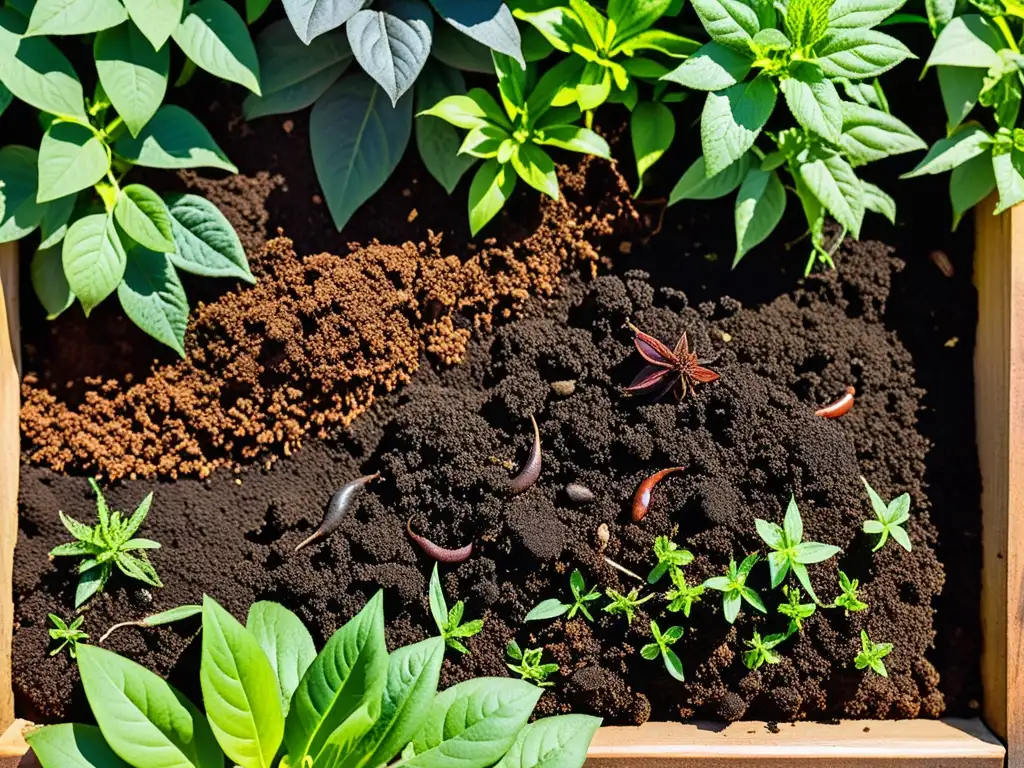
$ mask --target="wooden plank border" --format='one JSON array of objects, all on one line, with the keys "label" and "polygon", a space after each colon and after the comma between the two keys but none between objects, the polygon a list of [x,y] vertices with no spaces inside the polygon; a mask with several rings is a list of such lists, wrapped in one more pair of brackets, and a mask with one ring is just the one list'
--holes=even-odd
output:
[{"label": "wooden plank border", "polygon": [[16,243],[0,244],[0,728],[6,728],[14,720],[14,704],[11,674],[11,663],[13,624],[13,557],[18,534],[18,492],[20,461],[20,332],[18,296],[18,251]]}]

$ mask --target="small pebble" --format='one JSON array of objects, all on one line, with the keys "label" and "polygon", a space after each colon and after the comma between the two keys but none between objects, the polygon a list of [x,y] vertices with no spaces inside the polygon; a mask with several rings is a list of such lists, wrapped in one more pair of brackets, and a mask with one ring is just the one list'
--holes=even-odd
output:
[{"label": "small pebble", "polygon": [[550,383],[551,390],[557,395],[561,397],[567,397],[573,394],[577,383],[573,380],[561,380]]},{"label": "small pebble", "polygon": [[724,331],[720,331],[721,338],[724,342],[728,343],[732,341],[732,335]]},{"label": "small pebble", "polygon": [[955,335],[945,342],[944,346],[948,348],[953,348],[957,345],[959,340]]},{"label": "small pebble", "polygon": [[954,267],[948,256],[944,251],[939,250],[935,250],[930,253],[930,258],[935,265],[942,273],[945,277],[949,278],[954,276]]},{"label": "small pebble", "polygon": [[622,241],[619,245],[619,250],[621,254],[628,255],[632,252],[632,242],[628,241]]},{"label": "small pebble", "polygon": [[588,488],[578,483],[570,483],[565,486],[566,495],[574,502],[580,504],[586,504],[592,502],[595,497],[592,491]]},{"label": "small pebble", "polygon": [[601,550],[604,550],[610,539],[610,533],[607,524],[603,523],[597,528],[597,537]]}]

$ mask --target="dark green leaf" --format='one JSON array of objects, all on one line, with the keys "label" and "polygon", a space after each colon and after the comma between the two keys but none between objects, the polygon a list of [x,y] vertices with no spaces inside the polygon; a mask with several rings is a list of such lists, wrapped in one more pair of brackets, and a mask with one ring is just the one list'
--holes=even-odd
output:
[{"label": "dark green leaf", "polygon": [[251,283],[255,282],[237,234],[224,216],[214,204],[199,196],[188,194],[169,196],[167,203],[171,219],[172,236],[176,247],[170,257],[175,266],[193,274],[215,277],[234,277]]},{"label": "dark green leaf", "polygon": [[47,313],[47,320],[53,320],[73,303],[75,296],[71,291],[63,271],[60,248],[55,247],[36,251],[30,264],[30,279],[36,294]]},{"label": "dark green leaf", "polygon": [[207,130],[191,113],[180,107],[172,105],[163,105],[146,125],[137,137],[124,136],[115,143],[115,151],[121,157],[135,164],[150,167],[170,169],[204,167],[212,167],[236,173],[237,169],[227,158]]},{"label": "dark green leaf", "polygon": [[713,176],[731,165],[748,151],[773,111],[776,100],[776,89],[770,77],[763,73],[748,83],[739,83],[720,92],[709,93],[701,117],[701,137],[706,169],[709,176]]},{"label": "dark green leaf", "polygon": [[166,92],[170,61],[169,46],[164,46],[158,51],[154,51],[151,44],[131,21],[102,32],[96,38],[94,45],[94,56],[100,81],[106,94],[114,108],[123,119],[133,136],[137,136],[160,107]]}]

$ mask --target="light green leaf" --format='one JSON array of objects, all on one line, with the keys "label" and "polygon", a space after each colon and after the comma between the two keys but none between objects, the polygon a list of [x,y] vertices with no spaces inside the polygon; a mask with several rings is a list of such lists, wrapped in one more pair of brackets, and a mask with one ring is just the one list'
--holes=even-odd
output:
[{"label": "light green leaf", "polygon": [[114,215],[121,228],[133,239],[140,244],[154,251],[170,253],[176,249],[173,238],[171,217],[166,205],[156,192],[141,184],[131,184],[121,189],[114,208]]},{"label": "light green leaf", "polygon": [[184,18],[171,36],[191,61],[204,70],[220,78],[243,85],[255,94],[260,95],[259,64],[255,49],[244,21],[238,13],[224,0],[201,0],[187,7]]},{"label": "light green leaf", "polygon": [[331,734],[323,748],[313,761],[311,768],[337,768],[345,757],[354,756],[354,750],[373,724],[379,713],[381,703],[377,700],[364,703],[337,728]]},{"label": "light green leaf", "polygon": [[163,105],[141,131],[137,137],[124,136],[115,143],[115,151],[121,157],[137,165],[167,169],[211,167],[237,173],[237,168],[230,162],[204,126],[191,113],[176,105]]},{"label": "light green leaf", "polygon": [[926,63],[926,67],[940,65],[987,69],[1001,66],[1002,62],[998,52],[1003,46],[999,33],[988,19],[979,14],[969,14],[954,18],[947,24],[939,35]]},{"label": "light green leaf", "polygon": [[874,27],[901,8],[907,0],[836,0],[828,11],[829,29],[853,29]]},{"label": "light green leaf", "polygon": [[694,0],[693,6],[702,23],[712,40],[737,49],[745,53],[749,52],[749,45],[752,38],[760,29],[760,24],[755,10],[742,0]]},{"label": "light green leaf", "polygon": [[992,144],[992,140],[988,133],[979,125],[973,123],[962,125],[949,136],[936,142],[917,166],[911,171],[901,176],[901,178],[910,178],[921,175],[946,172],[978,155],[988,152]]},{"label": "light green leaf", "polygon": [[816,159],[800,165],[799,171],[801,179],[816,197],[842,226],[848,229],[854,238],[858,238],[864,211],[863,195],[859,181],[849,163],[837,153],[826,151]]},{"label": "light green leaf", "polygon": [[72,194],[50,202],[46,207],[40,226],[40,236],[41,240],[38,248],[42,250],[54,247],[62,241],[66,233],[70,219],[75,207],[78,195]]},{"label": "light green leaf", "polygon": [[525,622],[551,619],[559,617],[565,614],[570,610],[571,606],[563,603],[556,598],[551,598],[543,601],[530,610],[524,619]]},{"label": "light green leaf", "polygon": [[683,199],[708,200],[721,198],[736,189],[743,181],[751,164],[750,154],[746,153],[726,169],[711,177],[707,175],[703,156],[697,158],[680,179],[671,192],[668,205],[672,205]]},{"label": "light green leaf", "polygon": [[999,195],[999,200],[994,213],[998,214],[1010,208],[1024,200],[1024,154],[1015,148],[1010,151],[993,153],[992,160],[993,171]]},{"label": "light green leaf", "polygon": [[76,724],[61,724],[48,726],[30,731],[24,736],[35,756],[44,768],[131,768],[124,762],[107,745],[98,727]]},{"label": "light green leaf", "polygon": [[744,79],[752,66],[753,58],[746,52],[741,52],[717,42],[710,42],[702,47],[674,70],[660,78],[699,90],[720,90],[736,84]]},{"label": "light green leaf", "polygon": [[47,320],[53,320],[73,303],[75,296],[71,291],[63,270],[60,248],[37,249],[30,263],[30,279],[36,294],[47,313]]},{"label": "light green leaf", "polygon": [[154,50],[160,50],[180,23],[184,5],[184,0],[123,0],[131,19],[150,42]]},{"label": "light green leaf", "polygon": [[[440,118],[428,115],[417,117],[415,127],[417,147],[421,158],[430,173],[445,189],[448,194],[452,194],[463,174],[475,163],[475,158],[467,154],[458,154],[461,140],[455,128]],[[464,95],[466,91],[464,79],[459,71],[436,62],[428,62],[415,90],[416,112],[422,112],[450,95]]]},{"label": "light green leaf", "polygon": [[923,149],[927,146],[906,124],[889,114],[873,108],[845,101],[842,105],[842,135],[839,142],[855,166],[875,161],[889,156]]},{"label": "light green leaf", "polygon": [[563,53],[571,53],[573,43],[586,46],[592,44],[580,18],[572,9],[561,5],[557,5],[533,12],[519,7],[514,10],[515,17],[532,25],[552,47]]},{"label": "light green leaf", "polygon": [[643,177],[647,170],[658,161],[671,145],[675,135],[675,120],[670,108],[659,102],[641,102],[632,112],[630,125],[633,150],[637,165],[638,183],[636,194],[642,189]]},{"label": "light green leaf", "polygon": [[864,195],[864,201],[865,209],[885,216],[895,226],[896,206],[894,199],[877,186],[862,180],[861,184]]},{"label": "light green leaf", "polygon": [[790,111],[802,127],[832,143],[838,143],[843,124],[843,105],[835,86],[825,78],[817,67],[806,63],[791,67],[790,76],[782,79],[781,88]]},{"label": "light green leaf", "polygon": [[672,0],[609,0],[607,11],[608,18],[615,23],[615,34],[614,43],[619,43],[640,33],[652,26],[669,8]]},{"label": "light green leaf", "polygon": [[562,715],[537,720],[524,728],[507,754],[494,768],[576,768],[584,764],[590,743],[601,722],[600,718],[584,715]]},{"label": "light green leaf", "polygon": [[26,34],[30,36],[43,35],[82,35],[96,32],[116,26],[127,19],[125,8],[119,0],[37,0],[31,14]]},{"label": "light green leaf", "polygon": [[36,203],[38,183],[38,153],[33,149],[18,145],[8,145],[0,148],[0,243],[15,241],[27,235],[36,229],[45,216],[47,206]]},{"label": "light green leaf", "polygon": [[605,139],[592,130],[575,125],[562,124],[548,126],[534,134],[534,144],[546,146],[553,146],[570,151],[577,152],[610,160],[610,149]]},{"label": "light green leaf", "polygon": [[71,289],[81,302],[86,316],[118,287],[124,275],[126,266],[126,254],[115,227],[113,216],[109,214],[91,214],[78,219],[69,228],[64,240],[62,251],[63,269]]},{"label": "light green leaf", "polygon": [[739,189],[734,212],[734,219],[737,243],[733,263],[734,268],[747,252],[765,240],[777,226],[783,215],[786,204],[786,195],[784,187],[775,171],[767,172],[751,167]]},{"label": "light green leaf", "polygon": [[720,92],[709,92],[702,114],[701,123],[701,138],[707,174],[712,176],[725,169],[748,151],[773,111],[776,100],[776,88],[769,76],[762,74],[751,81],[732,86]]},{"label": "light green leaf", "polygon": [[244,250],[232,226],[216,206],[204,198],[189,194],[169,196],[167,204],[171,219],[172,237],[176,246],[170,257],[173,264],[178,268],[194,274],[212,277],[234,277],[251,283],[255,282],[248,265]]},{"label": "light green leaf", "polygon": [[996,183],[992,165],[992,156],[987,152],[976,156],[953,168],[949,183],[950,195],[953,211],[953,229],[955,230],[964,214],[987,197],[995,187]]},{"label": "light green leaf", "polygon": [[555,200],[559,199],[559,189],[554,163],[548,154],[532,143],[527,143],[519,146],[511,155],[511,164],[520,178],[532,187]]},{"label": "light green leaf", "polygon": [[60,198],[90,187],[105,177],[110,164],[106,148],[91,128],[75,123],[55,121],[50,124],[41,142],[38,159],[39,178],[37,196],[37,202],[43,203]]},{"label": "light green leaf", "polygon": [[133,248],[128,254],[123,280],[117,287],[118,297],[126,315],[139,327],[154,338],[175,350],[181,357],[185,358],[184,339],[188,319],[189,307],[185,292],[178,276],[166,254],[150,250],[140,245]]},{"label": "light green leaf", "polygon": [[654,51],[675,58],[684,58],[691,55],[701,47],[701,42],[660,29],[651,29],[643,32],[619,45],[616,50],[630,57],[639,52]]},{"label": "light green leaf", "polygon": [[169,46],[165,46],[158,51],[154,51],[150,43],[133,23],[128,22],[115,28],[106,30],[97,35],[94,45],[94,54],[98,75],[104,91],[117,112],[123,119],[133,136],[137,136],[145,125],[155,114],[163,100],[166,92],[170,60]]},{"label": "light green leaf", "polygon": [[788,0],[786,7],[785,25],[787,34],[792,43],[799,48],[807,49],[821,39],[829,26],[829,8],[832,0]]},{"label": "light green leaf", "polygon": [[501,164],[492,159],[480,166],[473,178],[469,194],[468,205],[471,234],[476,235],[500,210],[511,195],[515,187],[517,175],[510,166]]},{"label": "light green leaf", "polygon": [[814,61],[819,65],[826,76],[830,78],[844,77],[856,80],[880,75],[908,58],[916,58],[906,46],[894,37],[872,30],[854,29],[829,32],[819,45],[818,56]]},{"label": "light green leaf", "polygon": [[317,653],[312,637],[302,622],[294,613],[277,603],[266,601],[260,601],[252,604],[247,617],[246,628],[253,636],[266,655],[274,672],[281,697],[282,711],[287,712],[291,699],[303,676],[316,657]]}]

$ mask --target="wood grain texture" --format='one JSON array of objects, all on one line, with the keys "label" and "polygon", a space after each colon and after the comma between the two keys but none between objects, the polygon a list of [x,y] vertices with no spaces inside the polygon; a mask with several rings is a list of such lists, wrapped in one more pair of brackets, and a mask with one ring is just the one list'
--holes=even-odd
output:
[{"label": "wood grain texture", "polygon": [[19,439],[20,385],[18,358],[20,354],[20,335],[18,305],[18,257],[16,244],[0,244],[0,728],[5,728],[14,720],[14,706],[11,677],[11,659],[13,624],[13,597],[12,574],[14,549],[18,535],[17,508],[20,455]]},{"label": "wood grain texture", "polygon": [[985,720],[993,730],[1008,744],[1008,768],[1024,768],[1024,207],[1019,206],[998,217],[992,217],[993,198],[977,209],[976,224],[975,284],[978,290],[979,314],[975,362],[975,393],[978,452],[983,484],[982,669]]}]

